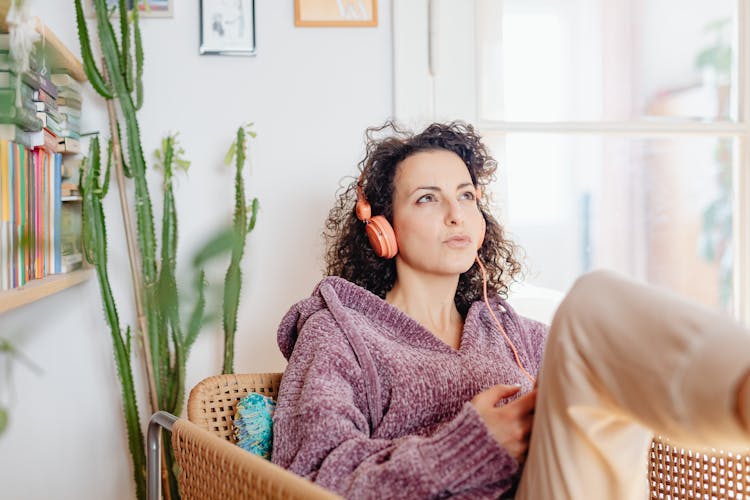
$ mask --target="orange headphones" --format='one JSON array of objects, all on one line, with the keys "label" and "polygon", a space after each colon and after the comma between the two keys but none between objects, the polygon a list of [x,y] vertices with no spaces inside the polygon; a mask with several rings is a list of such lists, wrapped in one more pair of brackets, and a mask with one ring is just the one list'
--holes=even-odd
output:
[{"label": "orange headphones", "polygon": [[[363,170],[357,183],[357,198],[355,210],[356,215],[359,220],[365,223],[365,229],[370,243],[375,252],[379,257],[389,259],[395,257],[398,252],[398,246],[393,228],[386,218],[381,215],[372,216],[372,209],[364,194],[363,183],[364,172]],[[477,249],[481,248],[484,238],[486,225],[482,216],[482,229],[478,242]],[[482,193],[481,188],[475,188],[477,200],[481,198]]]},{"label": "orange headphones", "polygon": [[398,246],[396,240],[395,233],[391,225],[383,215],[372,216],[371,206],[365,197],[362,185],[364,170],[357,183],[357,199],[355,211],[358,219],[365,223],[365,229],[370,243],[376,254],[380,257],[388,259],[393,258],[398,252]]}]

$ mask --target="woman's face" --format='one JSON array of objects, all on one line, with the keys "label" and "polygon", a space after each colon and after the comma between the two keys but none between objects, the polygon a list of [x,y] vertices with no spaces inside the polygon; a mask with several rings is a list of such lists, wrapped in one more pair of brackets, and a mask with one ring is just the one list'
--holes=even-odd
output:
[{"label": "woman's face", "polygon": [[406,158],[398,165],[394,179],[393,208],[393,226],[400,252],[396,257],[399,264],[423,273],[443,275],[457,275],[467,271],[473,264],[484,227],[484,221],[477,204],[476,191],[467,168],[461,158],[453,152],[441,149],[419,152]]}]

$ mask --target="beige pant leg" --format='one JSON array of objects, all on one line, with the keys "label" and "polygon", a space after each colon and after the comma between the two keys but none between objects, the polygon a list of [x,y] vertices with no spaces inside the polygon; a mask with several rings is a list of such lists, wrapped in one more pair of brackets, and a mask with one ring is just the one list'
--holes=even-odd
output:
[{"label": "beige pant leg", "polygon": [[668,436],[686,447],[711,446],[728,450],[750,447],[750,435],[740,426],[735,407],[738,382],[750,367],[750,334],[731,320],[662,290],[634,283],[612,273],[599,271],[580,278],[562,303],[553,320],[539,376],[539,391],[529,452],[516,498],[534,500],[562,499],[585,500],[593,499],[644,500],[648,495],[648,455],[652,432]]}]

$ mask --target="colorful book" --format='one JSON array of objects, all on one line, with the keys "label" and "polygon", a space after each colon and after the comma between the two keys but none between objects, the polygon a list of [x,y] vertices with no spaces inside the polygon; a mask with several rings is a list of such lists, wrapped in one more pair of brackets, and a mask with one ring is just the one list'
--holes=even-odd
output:
[{"label": "colorful book", "polygon": [[8,141],[0,140],[0,290],[6,290],[11,288],[12,238],[10,211],[11,203],[11,187],[10,170],[8,160]]},{"label": "colorful book", "polygon": [[51,82],[57,86],[58,90],[65,89],[69,89],[80,95],[82,91],[82,86],[80,82],[76,81],[73,77],[66,73],[52,73],[50,77]]},{"label": "colorful book", "polygon": [[54,242],[53,253],[54,264],[53,273],[60,273],[62,268],[61,251],[61,220],[62,198],[61,188],[62,154],[55,154],[54,183],[53,187],[54,193],[54,206],[53,215],[54,233],[53,240]]},{"label": "colorful book", "polygon": [[29,150],[18,145],[14,145],[14,170],[16,174],[16,203],[17,209],[16,214],[16,235],[18,243],[15,248],[17,257],[16,276],[16,286],[23,286],[29,281],[29,260],[30,255],[29,246],[29,222],[30,218],[29,203],[29,185],[30,171]]},{"label": "colorful book", "polygon": [[82,151],[80,140],[76,138],[72,137],[58,137],[57,153],[81,153]]},{"label": "colorful book", "polygon": [[36,88],[33,92],[33,99],[34,101],[43,102],[55,102],[55,98],[51,96],[42,90]]},{"label": "colorful book", "polygon": [[25,108],[12,107],[8,109],[0,109],[0,123],[16,125],[24,130],[31,131],[38,131],[42,129],[43,125],[42,121],[38,119],[35,112]]},{"label": "colorful book", "polygon": [[58,96],[56,100],[58,107],[63,107],[63,106],[75,109],[80,110],[82,106],[82,100],[80,96],[74,97]]},{"label": "colorful book", "polygon": [[0,50],[0,69],[7,70],[11,70],[13,67],[13,63],[10,57],[9,50]]},{"label": "colorful book", "polygon": [[[37,109],[33,101],[33,89],[27,85],[22,83],[18,89],[17,89],[15,84],[9,87],[0,87],[0,110],[19,105],[31,109]],[[0,70],[0,73],[7,74],[8,72]]]}]

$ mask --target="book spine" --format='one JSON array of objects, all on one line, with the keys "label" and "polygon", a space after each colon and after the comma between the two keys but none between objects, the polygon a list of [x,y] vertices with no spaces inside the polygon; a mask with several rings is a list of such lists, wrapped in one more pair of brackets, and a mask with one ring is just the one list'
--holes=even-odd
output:
[{"label": "book spine", "polygon": [[61,194],[62,164],[62,154],[57,153],[55,157],[54,192],[55,203],[54,222],[54,273],[61,273],[61,224],[62,198]]},{"label": "book spine", "polygon": [[58,94],[57,86],[52,83],[47,77],[38,73],[35,73],[39,81],[39,86],[38,88],[42,90],[52,97],[52,98],[56,98]]},{"label": "book spine", "polygon": [[21,242],[19,249],[19,261],[18,265],[19,281],[18,287],[26,284],[28,280],[29,262],[29,233],[28,229],[29,219],[29,210],[28,212],[29,200],[28,179],[30,174],[29,161],[26,149],[18,145],[16,149],[17,157],[17,163],[19,174],[19,201],[20,205],[19,230],[19,242]]},{"label": "book spine", "polygon": [[40,201],[40,226],[39,231],[41,243],[40,248],[40,258],[42,262],[40,277],[46,276],[49,272],[48,250],[49,242],[49,191],[49,155],[46,150],[41,149],[41,173],[42,181],[40,185],[41,196]]},{"label": "book spine", "polygon": [[6,186],[9,200],[9,221],[6,230],[6,237],[8,241],[6,259],[7,257],[8,287],[15,288],[15,271],[14,250],[17,244],[14,231],[15,209],[16,203],[14,186],[16,182],[15,175],[15,171],[10,153],[11,152],[10,143],[6,141],[4,149],[0,154],[4,159],[0,160],[7,167],[9,184]]},{"label": "book spine", "polygon": [[44,177],[43,173],[44,167],[44,158],[42,154],[36,154],[36,176],[34,188],[35,188],[35,230],[34,234],[35,238],[35,271],[34,278],[38,279],[43,277],[44,264],[43,249],[44,240],[43,225],[44,203]]},{"label": "book spine", "polygon": [[11,266],[12,272],[12,288],[19,286],[19,254],[20,236],[18,231],[18,227],[20,218],[20,174],[18,164],[18,155],[15,147],[12,142],[8,142],[8,159],[9,167],[13,173],[13,200],[14,204],[12,226],[12,236],[13,240],[12,249],[12,262]]},{"label": "book spine", "polygon": [[10,288],[10,264],[9,260],[10,252],[10,238],[8,233],[8,229],[10,222],[10,178],[8,165],[7,144],[4,140],[0,142],[0,290],[6,290]]},{"label": "book spine", "polygon": [[36,191],[37,177],[37,165],[36,156],[33,151],[29,151],[27,155],[29,166],[29,177],[27,181],[27,186],[29,198],[28,201],[28,210],[29,214],[28,221],[28,229],[27,231],[29,239],[27,246],[28,250],[28,280],[32,280],[36,278],[36,213],[37,195]]}]

